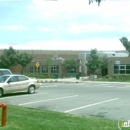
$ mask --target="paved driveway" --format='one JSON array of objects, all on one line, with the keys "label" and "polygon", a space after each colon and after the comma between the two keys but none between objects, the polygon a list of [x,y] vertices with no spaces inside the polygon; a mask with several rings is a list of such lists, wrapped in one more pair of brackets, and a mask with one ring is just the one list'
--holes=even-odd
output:
[{"label": "paved driveway", "polygon": [[123,117],[126,121],[130,119],[130,115],[129,111],[130,105],[129,100],[130,102],[130,85],[128,84],[122,84],[102,83],[94,83],[88,82],[90,83],[45,83],[37,90],[35,94],[28,94],[24,93],[20,94],[5,95],[4,97],[0,99],[1,102],[6,102],[4,103],[18,105],[24,107],[28,107],[40,109],[45,109],[62,112],[88,116],[94,116],[111,119],[117,120],[121,120]]}]

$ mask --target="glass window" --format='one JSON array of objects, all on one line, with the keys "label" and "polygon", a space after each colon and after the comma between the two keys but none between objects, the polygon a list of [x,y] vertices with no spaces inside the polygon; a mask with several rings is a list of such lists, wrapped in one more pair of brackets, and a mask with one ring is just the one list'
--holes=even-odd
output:
[{"label": "glass window", "polygon": [[120,65],[120,69],[124,69],[123,70],[127,67],[124,65]]},{"label": "glass window", "polygon": [[125,70],[120,70],[120,74],[125,74]]},{"label": "glass window", "polygon": [[126,65],[126,69],[130,69],[130,65]]},{"label": "glass window", "polygon": [[118,70],[114,70],[114,74],[118,74]]},{"label": "glass window", "polygon": [[8,74],[12,74],[7,70],[2,70],[3,75]]},{"label": "glass window", "polygon": [[29,66],[29,73],[33,73],[33,66]]},{"label": "glass window", "polygon": [[28,80],[28,78],[24,76],[18,76],[18,81],[23,81]]},{"label": "glass window", "polygon": [[48,66],[47,65],[43,65],[42,68],[42,73],[48,73]]},{"label": "glass window", "polygon": [[4,82],[10,77],[8,76],[1,76],[0,79],[0,83]]},{"label": "glass window", "polygon": [[40,73],[40,67],[37,68],[35,65],[35,73]]},{"label": "glass window", "polygon": [[126,74],[130,74],[130,70],[126,70]]},{"label": "glass window", "polygon": [[59,66],[57,65],[55,65],[51,67],[51,73],[59,73]]},{"label": "glass window", "polygon": [[10,82],[17,82],[18,80],[18,76],[14,76],[10,78],[9,81]]},{"label": "glass window", "polygon": [[[130,74],[130,64],[122,64],[118,65],[114,65],[114,74],[126,74]],[[119,73],[118,72],[119,70]]]},{"label": "glass window", "polygon": [[3,75],[1,71],[0,72],[0,76]]},{"label": "glass window", "polygon": [[119,69],[119,65],[114,65],[114,69]]}]

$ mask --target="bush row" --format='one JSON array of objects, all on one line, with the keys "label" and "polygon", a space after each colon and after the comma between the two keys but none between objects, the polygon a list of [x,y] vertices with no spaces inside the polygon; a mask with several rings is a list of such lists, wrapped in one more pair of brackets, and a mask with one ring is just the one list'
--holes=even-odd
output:
[{"label": "bush row", "polygon": [[126,74],[122,75],[118,74],[120,75],[114,75],[112,76],[106,75],[105,78],[110,78],[115,79],[119,78],[124,79],[130,79],[130,75],[124,75]]},{"label": "bush row", "polygon": [[39,74],[33,73],[25,73],[23,74],[30,77],[41,78],[45,79],[48,78],[55,78],[55,75],[53,74],[47,75],[49,74],[37,73]]}]

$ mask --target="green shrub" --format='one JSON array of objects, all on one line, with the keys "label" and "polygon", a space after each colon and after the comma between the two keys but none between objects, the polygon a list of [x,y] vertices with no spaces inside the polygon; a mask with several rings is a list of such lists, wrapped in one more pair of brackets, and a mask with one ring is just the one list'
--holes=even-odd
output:
[{"label": "green shrub", "polygon": [[38,73],[25,73],[23,74],[30,77],[34,77],[37,78],[35,77],[44,79],[48,78],[53,78],[55,77],[51,75],[50,77],[47,75],[49,74],[44,74],[40,73],[36,74]]},{"label": "green shrub", "polygon": [[118,75],[113,75],[112,77],[113,79],[117,79],[118,77]]},{"label": "green shrub", "polygon": [[109,78],[109,75],[106,75],[105,78]]},{"label": "green shrub", "polygon": [[122,75],[124,74],[121,74],[117,75],[113,75],[112,78],[115,79],[119,78],[121,80],[130,80],[130,75],[124,75],[126,74]]}]

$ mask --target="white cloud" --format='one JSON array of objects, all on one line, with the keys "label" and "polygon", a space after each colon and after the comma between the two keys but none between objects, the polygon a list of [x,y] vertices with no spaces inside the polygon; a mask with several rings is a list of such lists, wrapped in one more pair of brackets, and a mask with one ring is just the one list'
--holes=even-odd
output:
[{"label": "white cloud", "polygon": [[[89,50],[93,48],[96,48],[100,50],[120,50],[124,49],[118,38],[108,39],[102,39],[102,35],[99,39],[94,39],[87,40],[88,37],[86,35],[86,40],[68,40],[67,39],[71,39],[71,33],[73,33],[73,39],[74,39],[74,33],[76,33],[77,39],[81,37],[80,33],[87,32],[112,32],[111,35],[113,38],[113,33],[117,32],[121,35],[125,33],[125,34],[130,32],[129,24],[130,22],[129,13],[130,15],[130,11],[129,4],[130,6],[130,1],[118,1],[120,0],[115,1],[111,0],[107,1],[102,1],[100,7],[95,3],[88,5],[88,0],[59,0],[55,1],[51,0],[33,0],[33,3],[27,8],[29,9],[27,13],[28,14],[28,18],[31,22],[27,24],[31,28],[35,28],[38,34],[40,39],[44,39],[42,35],[41,31],[46,31],[48,35],[46,36],[49,36],[49,32],[51,33],[50,37],[53,33],[57,32],[58,39],[57,36],[54,40],[49,37],[48,41],[39,41],[39,39],[36,41],[16,45],[13,45],[14,48],[21,49],[31,49],[60,50]],[[14,25],[12,26],[0,26],[0,29],[11,30],[27,30],[27,28],[21,25]],[[23,38],[25,34],[23,32]],[[103,38],[104,36],[108,37],[104,34]],[[61,40],[65,38],[66,40]],[[60,37],[58,34],[61,34]],[[70,32],[65,32],[68,31]],[[36,40],[37,36],[35,39]]]},{"label": "white cloud", "polygon": [[96,31],[100,32],[104,32],[105,30],[105,32],[110,31],[119,31],[122,32],[120,31],[125,32],[130,32],[130,28],[127,26],[123,24],[119,26],[115,26],[106,24],[102,24],[101,26],[101,24],[93,23],[87,24],[89,23],[85,24],[79,24],[71,23],[68,28],[68,32],[69,31],[72,33],[76,33],[76,34],[80,33],[89,32],[98,32]]},{"label": "white cloud", "polygon": [[38,27],[39,30],[48,32],[53,31],[53,29],[45,27]]},{"label": "white cloud", "polygon": [[130,1],[102,1],[101,3],[101,7],[97,6],[97,3],[94,3],[90,5],[88,5],[88,0],[59,0],[55,1],[51,0],[33,0],[33,5],[32,7],[30,6],[31,9],[37,11],[42,12],[40,13],[44,16],[56,14],[64,13],[68,14],[73,13],[77,13],[77,16],[80,13],[90,14],[94,15],[94,14],[103,16],[104,17],[114,17],[118,15],[119,16],[124,15],[122,14],[130,12],[129,7]]},{"label": "white cloud", "polygon": [[88,1],[86,0],[81,0],[83,1],[77,0],[59,0],[55,1],[51,0],[33,0],[33,4],[29,6],[30,7],[28,8],[36,13],[37,11],[37,16],[33,16],[32,14],[32,17],[37,17],[42,18],[40,17],[44,18],[51,19],[66,18],[64,17],[68,18],[71,14],[78,14],[76,15],[83,13],[89,13],[93,12],[94,14],[93,7],[95,11],[96,10],[100,9],[99,8],[96,3],[91,6],[88,5]]},{"label": "white cloud", "polygon": [[12,26],[0,26],[0,29],[13,30],[26,30],[28,29],[21,25],[14,25]]},{"label": "white cloud", "polygon": [[[88,0],[59,0],[55,1],[51,0],[33,0],[33,4],[29,8],[34,11],[38,15],[32,15],[32,18],[37,19],[45,19],[49,20],[49,22],[53,21],[58,22],[59,18],[60,20],[63,19],[68,20],[68,23],[67,23],[69,26],[68,30],[67,27],[63,27],[72,33],[77,33],[93,31],[120,31],[129,32],[130,28],[129,30],[128,26],[130,22],[129,16],[130,12],[129,5],[130,5],[130,1],[124,1],[126,2],[120,1],[102,1],[100,7],[98,6],[96,2],[90,5],[88,5]],[[86,24],[82,24],[82,23],[78,17],[78,16],[82,15],[87,16],[87,15],[92,16],[91,20],[88,16],[88,19],[86,18],[88,22]],[[70,18],[71,19],[71,21],[73,16],[73,22],[72,20],[70,24],[69,22]],[[46,29],[45,29],[46,31],[48,30]],[[48,31],[50,31],[49,28]],[[117,26],[116,24],[117,21]]]},{"label": "white cloud", "polygon": [[80,33],[84,32],[99,31],[99,32],[106,31],[114,31],[117,29],[115,27],[108,25],[102,25],[94,23],[90,24],[88,24],[84,25],[71,23],[69,28],[67,29],[72,33]]},{"label": "white cloud", "polygon": [[15,44],[11,45],[13,44],[3,45],[2,44],[1,49],[4,48],[9,48],[7,47],[11,46],[15,49],[24,49],[24,50],[28,49],[32,50],[31,49],[37,50],[35,49],[42,50],[89,50],[97,48],[95,49],[100,50],[125,50],[125,49],[122,44],[119,40],[119,38],[114,38],[110,39],[95,39],[85,40],[73,41],[65,40],[67,41],[63,40],[65,41],[60,40],[46,41],[35,41],[24,44]]}]

